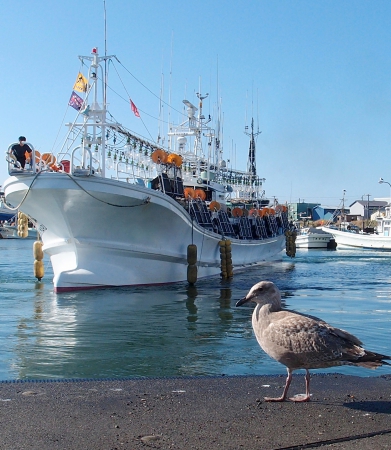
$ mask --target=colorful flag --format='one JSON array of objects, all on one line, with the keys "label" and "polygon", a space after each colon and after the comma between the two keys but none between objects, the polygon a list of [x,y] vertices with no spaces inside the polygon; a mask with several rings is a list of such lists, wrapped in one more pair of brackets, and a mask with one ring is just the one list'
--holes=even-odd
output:
[{"label": "colorful flag", "polygon": [[140,117],[139,111],[138,110],[136,106],[130,98],[130,101],[131,109],[136,117]]},{"label": "colorful flag", "polygon": [[84,102],[82,98],[77,94],[73,91],[69,101],[69,105],[78,111],[80,110]]},{"label": "colorful flag", "polygon": [[79,72],[75,83],[73,87],[73,89],[78,91],[81,92],[86,92],[87,90],[88,83],[87,79],[83,76],[83,74]]}]

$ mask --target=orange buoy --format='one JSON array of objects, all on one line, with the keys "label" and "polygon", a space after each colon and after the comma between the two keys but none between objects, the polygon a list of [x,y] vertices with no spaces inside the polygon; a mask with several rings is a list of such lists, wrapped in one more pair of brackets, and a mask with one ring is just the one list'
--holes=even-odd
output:
[{"label": "orange buoy", "polygon": [[186,199],[189,198],[195,198],[195,193],[194,189],[190,187],[186,187],[184,190],[184,195]]},{"label": "orange buoy", "polygon": [[198,198],[202,200],[203,202],[206,198],[206,194],[204,190],[200,189],[195,189],[194,194],[195,195],[194,198]]},{"label": "orange buoy", "polygon": [[221,207],[220,203],[216,201],[212,201],[209,205],[209,209],[212,211],[218,211],[222,208]]},{"label": "orange buoy", "polygon": [[269,208],[269,214],[271,215],[275,215],[275,210],[273,208]]},{"label": "orange buoy", "polygon": [[251,209],[249,212],[249,216],[254,217],[258,216],[258,210],[256,209]]},{"label": "orange buoy", "polygon": [[173,164],[179,167],[181,166],[183,161],[181,156],[177,154],[173,153],[172,153],[168,155],[167,158],[166,162],[169,164]]},{"label": "orange buoy", "polygon": [[165,163],[167,160],[168,155],[167,154],[164,150],[160,149],[158,149],[154,151],[151,156],[152,161],[157,164]]},{"label": "orange buoy", "polygon": [[236,207],[232,210],[232,213],[233,217],[241,217],[243,214],[243,209]]}]

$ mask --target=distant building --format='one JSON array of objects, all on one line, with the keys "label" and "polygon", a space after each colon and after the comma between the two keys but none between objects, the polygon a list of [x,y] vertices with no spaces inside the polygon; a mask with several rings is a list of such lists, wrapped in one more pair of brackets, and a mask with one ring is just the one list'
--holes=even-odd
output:
[{"label": "distant building", "polygon": [[372,215],[385,207],[388,203],[385,201],[374,201],[358,200],[350,205],[350,214],[357,216],[357,220],[365,220],[370,219]]},{"label": "distant building", "polygon": [[288,205],[289,211],[289,220],[297,221],[298,220],[312,220],[312,212],[314,207],[319,206],[319,203],[311,203],[301,202],[299,203],[291,203]]},{"label": "distant building", "polygon": [[325,208],[319,205],[317,205],[317,206],[313,208],[312,215],[312,220],[315,221],[323,220],[327,222],[330,221],[336,221],[338,216],[341,214],[341,211],[335,208]]}]

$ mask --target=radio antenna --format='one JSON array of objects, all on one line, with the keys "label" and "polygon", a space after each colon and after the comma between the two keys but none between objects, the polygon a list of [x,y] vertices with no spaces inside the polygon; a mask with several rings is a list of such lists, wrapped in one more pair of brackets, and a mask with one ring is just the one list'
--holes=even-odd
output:
[{"label": "radio antenna", "polygon": [[104,105],[106,105],[106,100],[107,80],[107,57],[106,59],[107,53],[107,29],[106,8],[106,2],[107,1],[103,0],[104,12],[104,56],[105,54],[104,63],[104,97],[103,102],[104,100]]}]

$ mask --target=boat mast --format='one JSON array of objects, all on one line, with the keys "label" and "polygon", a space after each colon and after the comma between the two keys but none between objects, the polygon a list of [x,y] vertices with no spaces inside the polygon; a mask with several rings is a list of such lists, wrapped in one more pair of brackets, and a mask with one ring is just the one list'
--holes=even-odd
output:
[{"label": "boat mast", "polygon": [[[249,174],[249,183],[251,191],[251,198],[253,199],[255,196],[255,186],[256,178],[256,154],[255,137],[262,133],[259,131],[254,134],[254,120],[252,117],[251,124],[251,133],[246,132],[244,133],[250,137],[249,155],[248,158],[247,171]],[[246,126],[245,129],[248,130],[248,126]]]},{"label": "boat mast", "polygon": [[[107,56],[106,54],[100,58],[97,47],[92,49],[91,56],[78,56],[81,61],[86,60],[91,61],[88,77],[89,79],[89,90],[85,101],[86,109],[83,113],[84,117],[83,150],[83,155],[85,155],[84,148],[94,145],[99,145],[101,149],[100,154],[100,162],[101,176],[105,178],[106,142],[106,114],[107,102],[106,95],[107,77],[106,69],[102,70],[101,61],[105,62],[109,59],[116,57],[113,55]],[[99,103],[98,80],[102,79],[102,89],[101,98],[102,104]],[[88,97],[91,93],[93,97],[92,101],[88,102]],[[97,136],[98,129],[100,129],[101,136]],[[92,132],[88,131],[89,127],[92,128]]]},{"label": "boat mast", "polygon": [[[346,227],[346,223],[345,225],[346,220],[344,204],[346,190],[343,190],[342,208],[342,215],[341,213],[342,222],[344,223],[343,227]],[[342,229],[341,225],[342,225],[341,223],[340,228],[341,229]]]}]

